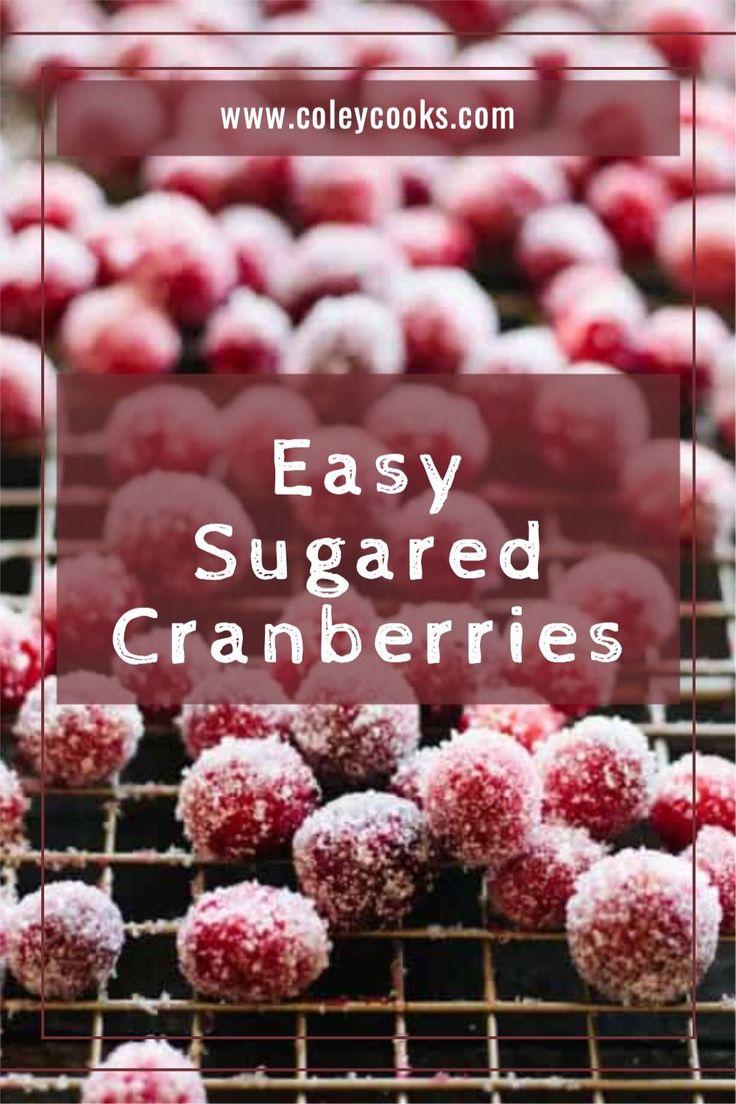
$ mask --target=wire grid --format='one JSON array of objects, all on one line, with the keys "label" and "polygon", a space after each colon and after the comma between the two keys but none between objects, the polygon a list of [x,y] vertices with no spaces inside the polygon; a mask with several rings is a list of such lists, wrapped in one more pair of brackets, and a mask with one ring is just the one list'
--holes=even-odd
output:
[{"label": "wire grid", "polygon": [[[564,934],[510,931],[488,914],[481,878],[444,870],[434,894],[409,928],[360,934],[338,940],[336,966],[304,998],[275,1005],[223,1005],[197,998],[177,975],[172,951],[177,919],[203,889],[258,873],[266,881],[289,881],[290,863],[218,864],[195,860],[176,833],[173,815],[181,759],[172,725],[152,726],[125,780],[76,791],[46,789],[46,871],[79,874],[114,894],[126,918],[127,942],[117,977],[95,999],[46,1003],[46,1044],[28,1043],[40,1034],[39,1001],[11,988],[6,999],[6,1067],[35,1068],[33,1073],[7,1073],[0,1082],[6,1100],[77,1100],[84,1067],[97,1065],[118,1036],[160,1034],[176,1039],[202,1069],[210,1101],[375,1102],[549,1100],[557,1096],[602,1104],[623,1100],[732,1100],[729,1052],[733,1003],[721,996],[728,988],[733,939],[724,941],[697,1005],[700,1042],[691,1036],[690,1003],[625,1011],[593,998],[565,965]],[[721,655],[697,660],[698,747],[729,754],[733,746],[732,695],[734,638],[734,550],[724,547],[699,573],[707,591],[695,607],[699,626]],[[34,511],[35,532],[0,543],[0,561],[27,565],[25,589],[5,597],[22,608],[41,571],[40,491],[31,478],[28,486],[6,487],[1,500],[9,510]],[[691,746],[689,658],[680,659],[684,706],[627,710],[646,730],[662,763]],[[6,879],[23,893],[37,885],[42,852],[32,844],[31,849],[4,855]],[[582,550],[564,539],[555,513],[546,519],[551,574]],[[56,476],[52,459],[46,466],[46,527],[52,535]],[[426,714],[429,739],[439,739],[447,728]],[[131,994],[131,978],[143,980],[144,996]],[[46,536],[46,555],[55,555],[54,538]],[[681,603],[681,617],[690,617],[690,603]],[[39,792],[38,781],[27,779],[29,792]],[[466,918],[456,927],[459,900]]]}]

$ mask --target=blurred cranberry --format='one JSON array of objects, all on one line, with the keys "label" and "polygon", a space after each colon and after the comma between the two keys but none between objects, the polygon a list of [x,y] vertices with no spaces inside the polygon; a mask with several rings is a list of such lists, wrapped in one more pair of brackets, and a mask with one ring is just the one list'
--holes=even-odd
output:
[{"label": "blurred cranberry", "polygon": [[[101,189],[88,175],[75,167],[58,162],[49,162],[44,168],[44,202],[43,219],[46,225],[73,232],[77,230],[82,219],[103,208],[105,200]],[[41,166],[34,162],[24,162],[16,167],[9,176],[1,205],[2,211],[11,229],[16,232],[29,226],[42,223],[41,196]]]},{"label": "blurred cranberry", "polygon": [[625,287],[631,298],[641,294],[631,279],[617,266],[582,262],[563,269],[543,288],[541,295],[541,304],[545,314],[551,321],[556,322],[574,308],[588,293],[618,290]]},{"label": "blurred cranberry", "polygon": [[431,206],[415,206],[398,211],[388,218],[385,225],[387,235],[402,252],[412,267],[467,267],[472,254],[472,238],[465,224],[459,220]]},{"label": "blurred cranberry", "polygon": [[[40,335],[42,314],[48,327],[54,327],[70,302],[93,285],[97,267],[93,256],[83,244],[66,232],[50,227],[30,226],[7,241],[4,263],[0,278],[0,313],[2,317],[2,328],[6,331],[26,336]],[[42,282],[42,248],[44,253],[44,278]]]},{"label": "blurred cranberry", "polygon": [[454,50],[454,38],[442,20],[413,5],[398,6],[383,2],[375,2],[369,5],[356,4],[345,13],[348,32],[346,50],[348,62],[361,72],[386,66],[438,66],[450,64]]},{"label": "blurred cranberry", "polygon": [[398,207],[400,198],[396,170],[390,159],[378,157],[312,157],[297,157],[293,163],[291,190],[291,204],[300,222],[307,226],[323,223],[357,223],[370,225],[380,223]]},{"label": "blurred cranberry", "polygon": [[505,24],[502,34],[514,33],[533,62],[541,79],[566,79],[566,67],[577,63],[583,46],[583,36],[596,34],[596,27],[586,16],[579,12],[554,6],[544,7],[538,5],[523,12]]},{"label": "blurred cranberry", "polygon": [[408,154],[395,157],[394,161],[399,179],[403,206],[424,206],[435,201],[443,176],[451,163],[449,158],[441,155],[418,155]]},{"label": "blurred cranberry", "polygon": [[713,384],[710,398],[711,412],[718,428],[719,436],[733,453],[736,440],[736,389],[734,385],[734,374],[736,362],[736,342],[732,335],[719,353],[714,367]]},{"label": "blurred cranberry", "polygon": [[732,194],[700,197],[695,213],[695,238],[693,247],[693,201],[684,200],[674,205],[666,214],[661,224],[657,242],[657,257],[665,273],[682,293],[691,293],[695,282],[698,296],[707,303],[716,305],[732,303],[736,286],[736,204]]},{"label": "blurred cranberry", "polygon": [[649,42],[661,52],[675,70],[696,71],[701,68],[708,46],[709,31],[723,30],[725,23],[725,8],[717,0],[705,5],[698,0],[647,0],[646,4],[636,3],[627,6],[627,29],[647,36]]},{"label": "blurred cranberry", "polygon": [[451,169],[442,191],[443,205],[447,212],[466,223],[483,250],[512,244],[524,221],[531,213],[549,205],[565,202],[569,195],[564,173],[554,161],[539,158],[518,156],[514,157],[469,157],[459,159]]},{"label": "blurred cranberry", "polygon": [[61,343],[68,365],[73,371],[91,374],[127,373],[132,374],[158,374],[171,371],[182,352],[179,334],[166,315],[157,307],[146,300],[135,287],[122,284],[92,291],[78,298],[66,314],[61,327]]},{"label": "blurred cranberry", "polygon": [[222,414],[222,439],[228,477],[236,487],[252,498],[268,498],[273,489],[273,442],[275,438],[308,438],[318,422],[310,402],[295,389],[287,390],[283,381],[279,384],[257,384],[243,388]]},{"label": "blurred cranberry", "polygon": [[406,344],[407,371],[414,372],[458,373],[464,371],[471,355],[477,347],[494,336],[498,326],[497,310],[489,294],[467,273],[458,268],[419,268],[399,277],[388,295],[399,314]]},{"label": "blurred cranberry", "polygon": [[229,158],[230,168],[228,191],[228,201],[237,204],[251,204],[270,209],[280,209],[285,203],[290,185],[292,169],[292,160],[289,156],[275,155],[246,155],[238,157]]},{"label": "blurred cranberry", "polygon": [[597,361],[627,371],[634,371],[639,365],[639,336],[646,314],[646,305],[643,295],[632,285],[624,282],[599,288],[594,287],[586,293],[564,313],[559,316],[555,324],[555,332],[562,348],[570,361]]},{"label": "blurred cranberry", "polygon": [[41,350],[31,342],[5,334],[0,334],[0,434],[5,443],[38,438],[46,428],[51,428],[55,422],[56,406],[56,372],[53,364],[47,356],[43,358],[44,392],[45,411],[42,407],[41,383],[42,379],[42,361]]},{"label": "blurred cranberry", "polygon": [[241,288],[236,290],[225,304],[217,309],[208,320],[204,336],[203,349],[205,360],[212,371],[221,373],[271,374],[279,370],[290,338],[291,326],[288,316],[275,302],[257,295],[249,289]]},{"label": "blurred cranberry", "polygon": [[395,313],[387,306],[367,296],[350,294],[349,296],[323,298],[312,307],[295,331],[286,356],[284,370],[291,374],[305,374],[324,373],[332,375],[357,374],[363,373],[383,375],[401,373],[404,368],[404,342],[401,327]]},{"label": "blurred cranberry", "polygon": [[[696,308],[694,316],[692,306],[664,306],[652,313],[642,328],[640,338],[641,370],[653,373],[676,375],[686,384],[690,382],[694,366],[698,386],[708,390],[712,385],[718,359],[728,346],[730,334],[720,317],[712,310],[706,307]],[[695,325],[695,344],[693,365],[693,321]],[[690,395],[686,387],[685,394]]]},{"label": "blurred cranberry", "polygon": [[699,195],[732,191],[736,175],[736,149],[733,140],[718,130],[699,129],[695,146],[695,169],[693,173],[693,131],[691,126],[683,126],[680,132],[680,154],[666,157],[654,157],[649,159],[650,166],[660,174],[676,198],[686,198],[695,193]]},{"label": "blurred cranberry", "polygon": [[459,34],[468,33],[479,33],[490,34],[496,32],[513,9],[512,0],[423,0],[423,6],[434,12],[448,25]]},{"label": "blurred cranberry", "polygon": [[664,213],[671,203],[669,190],[659,177],[649,168],[624,162],[604,167],[591,178],[586,191],[587,202],[612,234],[625,256],[650,256],[654,248],[658,228]]},{"label": "blurred cranberry", "polygon": [[686,126],[692,126],[694,121],[698,134],[706,130],[720,133],[732,142],[736,141],[736,95],[733,89],[724,85],[712,82],[696,81],[693,94],[693,82],[682,81],[680,88],[680,122]]},{"label": "blurred cranberry", "polygon": [[274,296],[277,291],[279,278],[287,264],[293,241],[290,231],[284,222],[267,210],[243,205],[230,207],[221,213],[218,222],[235,256],[239,284],[250,288],[259,294]]},{"label": "blurred cranberry", "polygon": [[618,251],[614,240],[594,213],[581,204],[561,204],[540,209],[531,214],[522,226],[516,249],[517,260],[525,276],[533,283],[542,284],[567,266],[584,262],[615,266],[618,262]]}]

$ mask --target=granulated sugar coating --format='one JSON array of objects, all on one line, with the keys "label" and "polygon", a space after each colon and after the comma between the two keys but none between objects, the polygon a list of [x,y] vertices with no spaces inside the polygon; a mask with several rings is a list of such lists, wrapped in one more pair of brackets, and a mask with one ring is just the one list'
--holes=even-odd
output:
[{"label": "granulated sugar coating", "polygon": [[[694,832],[704,825],[718,826],[732,833],[736,825],[736,765],[719,756],[696,753],[694,760],[692,754],[686,755],[667,767],[658,780],[650,815],[650,824],[670,848],[679,849],[692,842]],[[693,809],[693,794],[696,799]]]},{"label": "granulated sugar coating", "polygon": [[14,842],[22,838],[24,817],[28,807],[28,800],[24,793],[17,773],[0,760],[0,845]]},{"label": "granulated sugar coating", "polygon": [[309,899],[295,892],[250,881],[205,893],[190,908],[178,930],[177,945],[180,968],[191,985],[201,993],[221,1000],[249,1002],[277,1001],[298,995],[314,981],[328,965],[330,944],[326,928]]},{"label": "granulated sugar coating", "polygon": [[414,802],[420,809],[424,808],[429,775],[441,752],[439,747],[420,748],[401,762],[392,776],[389,785],[391,791],[398,796]]},{"label": "granulated sugar coating", "polygon": [[520,853],[526,848],[539,821],[541,796],[540,785],[531,757],[516,741],[500,733],[485,729],[474,729],[454,737],[442,746],[440,755],[430,770],[426,799],[426,810],[430,831],[451,857],[468,866],[485,865],[496,866]]},{"label": "granulated sugar coating", "polygon": [[595,839],[610,839],[647,816],[656,772],[656,761],[644,735],[636,725],[619,717],[589,716],[569,728],[553,735],[539,747],[534,758],[543,786],[543,816],[550,821],[587,829]]},{"label": "granulated sugar coating", "polygon": [[389,308],[366,295],[357,294],[324,298],[315,304],[297,328],[285,357],[285,371],[290,374],[308,374],[319,373],[341,375],[366,373],[384,375],[392,375],[402,372],[404,365],[404,346],[402,333],[396,316]]},{"label": "granulated sugar coating", "polygon": [[164,1040],[150,1038],[145,1040],[124,1043],[109,1053],[103,1063],[90,1074],[84,1083],[82,1091],[82,1104],[206,1104],[207,1098],[202,1078],[188,1055],[176,1049]]},{"label": "granulated sugar coating", "polygon": [[209,649],[203,637],[195,632],[188,634],[186,641],[185,663],[173,663],[171,657],[171,635],[169,629],[161,626],[147,631],[129,632],[127,636],[127,646],[138,654],[158,653],[158,661],[154,664],[130,665],[117,657],[113,661],[113,671],[134,697],[148,717],[167,719],[178,710],[182,702],[190,697],[194,686],[201,684],[211,666]]},{"label": "granulated sugar coating", "polygon": [[414,803],[390,794],[368,791],[345,795],[329,803],[307,819],[294,837],[294,862],[301,889],[310,896],[333,930],[345,932],[398,925],[410,911],[426,882],[429,854],[429,845],[424,817]]},{"label": "granulated sugar coating", "polygon": [[[73,786],[84,786],[107,779],[122,769],[134,755],[143,732],[143,717],[135,704],[62,704],[57,701],[58,683],[56,676],[50,676],[43,683],[44,702],[42,707],[41,684],[30,692],[19,712],[14,730],[19,756],[40,774],[43,766],[46,783]],[[126,693],[114,678],[90,672],[78,672],[65,678],[65,695],[74,698],[75,682],[84,690],[79,696],[83,699],[92,696],[101,700],[121,701]]]},{"label": "granulated sugar coating", "polygon": [[11,442],[38,438],[54,424],[56,409],[56,374],[54,366],[49,357],[45,356],[43,361],[44,389],[44,402],[42,406],[42,373],[39,368],[41,353],[39,348],[32,342],[6,334],[0,334],[0,432],[6,446]]},{"label": "granulated sugar coating", "polygon": [[573,893],[578,877],[607,854],[604,845],[593,840],[585,830],[557,825],[543,824],[535,832],[528,848],[521,854],[504,865],[496,872],[489,872],[487,883],[491,903],[495,911],[523,929],[558,929],[564,925],[566,903]]},{"label": "granulated sugar coating", "polygon": [[509,735],[530,752],[550,735],[560,730],[564,722],[564,715],[531,691],[518,688],[508,688],[514,704],[491,703],[468,705],[463,708],[462,725],[465,729],[484,728]]},{"label": "granulated sugar coating", "polygon": [[185,833],[199,856],[210,859],[246,858],[271,851],[290,841],[295,831],[318,804],[320,792],[312,771],[292,747],[276,738],[247,740],[225,737],[217,746],[204,751],[193,766],[184,772],[176,814],[183,822]]},{"label": "granulated sugar coating", "polygon": [[691,868],[679,858],[642,848],[624,850],[599,862],[580,877],[566,912],[568,944],[573,961],[582,978],[606,996],[625,1004],[654,1004],[671,1002],[687,994],[693,978],[693,964],[697,982],[703,977],[715,957],[721,912],[717,892],[698,871],[695,889],[696,927],[693,931],[693,881]]},{"label": "granulated sugar coating", "polygon": [[86,551],[77,556],[63,558],[60,569],[62,584],[61,602],[56,601],[62,620],[61,631],[63,646],[67,656],[73,656],[80,665],[87,663],[94,666],[102,654],[110,654],[110,643],[114,626],[120,614],[143,604],[143,595],[140,585],[117,556],[103,554],[95,551]]},{"label": "granulated sugar coating", "polygon": [[[720,827],[705,825],[698,833],[695,844],[695,859],[697,866],[707,877],[718,892],[722,912],[721,933],[734,933],[736,926],[736,837],[732,832]],[[682,858],[691,864],[693,857],[693,846],[682,852]]]},{"label": "granulated sugar coating", "polygon": [[114,968],[124,942],[123,922],[119,909],[101,890],[78,881],[47,882],[44,891],[44,916],[42,933],[42,890],[25,896],[14,909],[11,916],[8,959],[11,971],[18,982],[31,993],[42,994],[42,938],[45,945],[45,959],[43,963],[43,992],[46,999],[72,1000],[104,984]]},{"label": "granulated sugar coating", "polygon": [[[321,703],[301,705],[294,713],[292,733],[294,742],[322,781],[333,785],[359,787],[387,778],[401,761],[417,748],[420,737],[420,712],[417,704],[351,704],[362,699],[369,701],[377,696],[378,687],[391,699],[391,683],[395,682],[399,688],[395,696],[401,701],[412,694],[399,673],[389,670],[372,672],[365,669],[336,675],[332,669],[319,666],[308,675],[300,691],[305,701]],[[337,698],[343,699],[344,704],[328,704]]]},{"label": "granulated sugar coating", "polygon": [[0,701],[4,709],[13,709],[19,706],[30,689],[37,684],[42,674],[43,658],[45,650],[47,668],[50,663],[53,646],[50,638],[45,632],[38,621],[11,609],[0,602]]},{"label": "granulated sugar coating", "polygon": [[[242,669],[235,672],[228,670],[210,676],[192,688],[190,695],[194,704],[185,704],[176,722],[179,728],[186,751],[193,760],[204,750],[216,746],[225,735],[242,739],[261,739],[273,736],[287,738],[291,732],[295,707],[289,704],[281,687],[265,670]],[[260,704],[266,697],[271,704]]]}]

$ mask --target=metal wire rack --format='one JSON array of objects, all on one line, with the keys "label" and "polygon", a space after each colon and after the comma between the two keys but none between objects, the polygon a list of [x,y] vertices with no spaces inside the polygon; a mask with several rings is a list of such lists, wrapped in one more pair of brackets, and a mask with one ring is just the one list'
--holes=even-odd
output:
[{"label": "metal wire rack", "polygon": [[[201,1067],[211,1102],[418,1102],[567,1100],[609,1104],[619,1101],[728,1101],[733,1095],[732,1015],[733,939],[723,940],[714,966],[699,993],[695,1032],[689,1003],[627,1011],[596,999],[580,984],[567,960],[563,934],[505,930],[488,912],[479,877],[448,868],[441,873],[436,888],[405,930],[364,933],[338,941],[333,967],[304,999],[271,1006],[222,1005],[196,998],[177,972],[173,942],[178,918],[202,890],[256,873],[267,882],[290,883],[290,863],[215,864],[192,859],[172,814],[183,757],[172,726],[152,725],[123,780],[85,790],[46,790],[45,863],[50,876],[80,876],[113,893],[126,919],[127,943],[115,978],[95,999],[46,1003],[45,1041],[41,1041],[40,1003],[8,982],[4,1003],[5,1069],[0,1082],[4,1101],[76,1101],[86,1067],[97,1064],[119,1037],[161,1034],[179,1042]],[[732,548],[723,548],[699,568],[695,614],[700,643],[695,690],[690,681],[690,657],[680,659],[683,705],[625,710],[644,726],[662,761],[686,751],[691,743],[690,699],[695,695],[698,747],[728,755],[733,753],[734,570]],[[38,460],[29,456],[9,464],[2,493],[4,529],[13,535],[0,543],[3,597],[22,608],[42,571]],[[36,887],[40,876],[38,800],[34,800],[30,848],[2,855],[4,880],[22,894]],[[55,471],[48,463],[45,500],[47,533],[53,534]],[[440,739],[451,720],[426,713],[427,739]],[[562,541],[559,529],[551,571],[580,551]],[[690,618],[691,604],[682,602],[681,617]],[[54,557],[53,539],[46,541],[46,554]],[[29,792],[38,794],[38,783],[28,779]]]}]

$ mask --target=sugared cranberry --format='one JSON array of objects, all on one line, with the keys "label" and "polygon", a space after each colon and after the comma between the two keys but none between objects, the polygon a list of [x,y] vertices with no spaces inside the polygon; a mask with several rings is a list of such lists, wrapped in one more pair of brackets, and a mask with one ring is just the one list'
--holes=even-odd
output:
[{"label": "sugared cranberry", "polygon": [[699,870],[707,877],[718,892],[722,912],[721,933],[732,934],[736,926],[736,838],[732,831],[722,827],[706,825],[698,831],[694,847],[690,846],[682,854],[682,858],[690,863],[694,861]]},{"label": "sugared cranberry", "polygon": [[693,257],[693,209],[691,200],[683,200],[669,209],[661,223],[657,243],[658,260],[668,278],[683,293],[691,293],[695,282],[697,295],[706,302],[718,305],[732,303],[735,289],[736,259],[735,251],[736,243],[735,231],[736,213],[733,196],[728,195],[703,196],[698,200],[695,222]]},{"label": "sugared cranberry", "polygon": [[348,295],[322,299],[314,305],[295,331],[285,359],[285,370],[289,373],[307,375],[315,373],[328,373],[332,375],[363,373],[382,375],[400,373],[404,367],[404,341],[402,331],[396,316],[389,307],[365,295]]},{"label": "sugared cranberry", "polygon": [[715,957],[721,912],[716,891],[700,873],[696,880],[693,902],[693,876],[687,865],[677,858],[643,848],[625,850],[601,860],[579,878],[574,895],[567,904],[566,922],[568,946],[575,966],[583,979],[607,997],[625,1004],[658,1004],[673,1001],[687,992],[693,981],[700,981]]},{"label": "sugared cranberry", "polygon": [[146,160],[143,171],[143,179],[148,190],[181,194],[192,198],[209,211],[218,211],[224,204],[228,196],[232,172],[231,161],[227,156],[211,156],[155,155]]},{"label": "sugared cranberry", "polygon": [[[679,376],[686,385],[691,381],[694,367],[697,386],[707,391],[712,384],[718,359],[728,345],[730,334],[721,317],[708,307],[697,307],[694,314],[691,306],[672,305],[658,308],[649,316],[640,332],[638,352],[641,370],[646,372]],[[693,320],[695,329],[695,347],[693,359]]]},{"label": "sugared cranberry", "polygon": [[110,654],[113,628],[121,613],[141,605],[142,595],[141,588],[118,557],[90,551],[73,557],[63,556],[61,563],[62,590],[58,604],[58,615],[61,619],[61,636],[65,654],[75,665],[92,667],[100,656]]},{"label": "sugared cranberry", "polygon": [[499,865],[525,850],[539,821],[541,790],[531,757],[516,741],[502,734],[484,729],[471,729],[446,743],[430,770],[426,792],[425,807],[430,830],[446,852],[465,865]]},{"label": "sugared cranberry", "polygon": [[79,881],[46,882],[45,887],[24,897],[13,910],[10,927],[9,964],[14,977],[28,991],[52,999],[72,1000],[104,984],[114,969],[124,942],[123,922],[119,909],[102,890]]},{"label": "sugared cranberry", "polygon": [[530,214],[522,226],[517,243],[516,257],[523,273],[533,283],[540,285],[571,264],[590,263],[606,265],[617,265],[618,251],[615,241],[594,213],[584,205],[562,203],[540,209]]},{"label": "sugared cranberry", "polygon": [[555,332],[560,345],[571,362],[596,362],[615,367],[623,371],[633,371],[639,368],[639,344],[641,331],[646,315],[646,302],[638,289],[626,281],[586,290],[578,300],[556,319]]},{"label": "sugared cranberry", "polygon": [[143,1041],[134,1041],[121,1044],[108,1054],[102,1063],[94,1068],[84,1082],[82,1090],[82,1104],[130,1104],[134,1100],[141,1104],[206,1104],[206,1093],[202,1078],[188,1055],[176,1049],[163,1039],[150,1038]]},{"label": "sugared cranberry", "polygon": [[396,212],[386,220],[385,227],[386,234],[401,251],[410,265],[415,268],[428,267],[468,267],[473,249],[472,237],[467,227],[462,221],[434,207],[413,206]]},{"label": "sugared cranberry", "polygon": [[411,910],[425,884],[429,858],[429,845],[424,816],[413,803],[393,795],[368,791],[346,795],[330,802],[307,819],[294,837],[294,862],[301,889],[311,897],[333,931],[343,932],[398,925]]},{"label": "sugared cranberry", "polygon": [[694,834],[703,826],[716,826],[733,833],[736,822],[736,766],[721,756],[697,753],[686,755],[669,765],[659,778],[650,815],[650,824],[670,848],[677,849],[692,843]]},{"label": "sugared cranberry", "polygon": [[[0,432],[5,443],[38,438],[54,425],[56,410],[56,374],[54,366],[48,356],[43,357],[39,348],[26,340],[0,333]],[[44,378],[43,409],[41,387],[42,374]]]},{"label": "sugared cranberry", "polygon": [[[34,225],[23,230],[7,241],[3,269],[0,278],[0,310],[5,331],[26,336],[39,336],[43,315],[47,327],[54,327],[71,301],[94,285],[96,273],[96,262],[89,250],[79,241],[68,233],[52,227],[42,228]],[[44,240],[44,277],[42,281],[42,235]]]},{"label": "sugared cranberry", "polygon": [[298,893],[249,881],[204,893],[189,909],[177,932],[177,946],[180,968],[191,985],[202,994],[225,1001],[264,1002],[277,1001],[296,996],[311,984],[328,966],[330,945],[326,930],[311,901]]},{"label": "sugared cranberry", "polygon": [[587,829],[595,839],[610,839],[645,817],[649,808],[656,770],[655,759],[641,730],[630,722],[618,717],[590,716],[550,737],[540,745],[535,755],[543,790],[543,816],[551,822]]},{"label": "sugared cranberry", "polygon": [[77,299],[66,313],[61,329],[61,342],[68,365],[74,371],[90,374],[161,374],[172,370],[181,353],[181,341],[177,331],[164,312],[144,298],[135,287],[121,284],[88,292]]},{"label": "sugared cranberry", "polygon": [[[81,221],[104,207],[104,195],[95,181],[80,169],[58,162],[49,162],[44,168],[44,202],[43,219],[46,225],[74,233],[78,229]],[[7,182],[7,187],[0,208],[13,232],[42,223],[41,198],[41,168],[36,162],[23,162],[13,171]]]},{"label": "sugared cranberry", "polygon": [[191,688],[191,703],[184,704],[177,722],[186,751],[193,760],[205,750],[215,746],[226,736],[244,740],[262,740],[269,737],[288,739],[291,734],[295,707],[288,704],[282,688],[264,669],[248,668],[237,671],[227,670],[214,674]]},{"label": "sugared cranberry", "polygon": [[276,296],[282,271],[286,268],[293,243],[291,234],[285,223],[275,215],[258,207],[239,205],[225,209],[219,217],[218,222],[235,256],[239,284],[251,289],[260,295]]},{"label": "sugared cranberry", "polygon": [[371,225],[379,224],[398,207],[400,198],[396,171],[389,158],[351,157],[299,157],[294,161],[291,185],[291,204],[298,220],[302,225],[309,226],[324,223],[353,223]]},{"label": "sugared cranberry", "polygon": [[17,773],[0,760],[0,845],[18,842],[23,834],[24,820],[29,804]]},{"label": "sugared cranberry", "polygon": [[532,692],[524,689],[513,689],[509,687],[507,691],[514,704],[493,703],[465,705],[462,715],[463,728],[483,728],[502,733],[511,737],[523,746],[527,751],[532,752],[553,733],[559,731],[564,721],[564,715]]},{"label": "sugared cranberry", "polygon": [[270,852],[289,842],[296,830],[317,805],[321,793],[312,771],[292,747],[277,739],[241,740],[227,735],[219,744],[202,752],[192,767],[185,771],[181,785],[176,815],[183,823],[184,831],[199,856],[210,859],[243,859]]},{"label": "sugared cranberry", "polygon": [[425,807],[427,788],[430,772],[441,752],[440,747],[424,747],[417,750],[400,762],[390,780],[389,787],[392,793],[413,803],[421,809]]},{"label": "sugared cranberry", "polygon": [[487,879],[489,896],[494,910],[523,930],[556,929],[564,925],[566,905],[573,893],[578,877],[606,855],[605,847],[592,839],[584,829],[543,823],[534,833],[527,849],[497,870],[490,872]]},{"label": "sugared cranberry", "polygon": [[197,633],[188,634],[186,640],[185,662],[173,664],[171,656],[171,633],[162,627],[147,631],[129,632],[125,641],[130,650],[140,655],[157,654],[159,659],[153,664],[130,665],[118,659],[115,664],[115,674],[134,697],[146,716],[166,720],[179,710],[183,702],[191,698],[194,687],[200,685],[211,670],[211,657],[204,639]]},{"label": "sugared cranberry", "polygon": [[633,20],[628,26],[634,33],[646,35],[649,42],[659,50],[674,69],[694,72],[700,69],[709,45],[709,32],[722,29],[724,20],[718,18],[718,4],[705,7],[696,0],[650,0],[645,6],[635,5],[630,9]]},{"label": "sugared cranberry", "polygon": [[[128,704],[106,705],[83,705],[63,704],[58,701],[59,684],[55,676],[49,676],[43,683],[43,705],[40,684],[29,693],[19,712],[14,730],[20,755],[38,773],[43,772],[47,782],[70,786],[85,786],[107,779],[124,768],[134,755],[143,732],[142,716],[131,699]],[[115,680],[86,671],[63,677],[62,684],[64,696],[73,698],[77,686],[84,689],[82,696],[92,694],[100,701],[125,701],[125,691]]]},{"label": "sugared cranberry", "polygon": [[38,621],[26,615],[17,612],[0,602],[0,700],[4,708],[13,709],[19,706],[28,692],[39,682],[45,665],[47,673],[53,658],[53,642]]},{"label": "sugared cranberry", "polygon": [[647,257],[652,254],[661,220],[671,201],[670,193],[660,177],[647,167],[623,162],[606,166],[597,172],[589,182],[586,192],[587,201],[592,209],[615,238],[624,255],[631,257]]},{"label": "sugared cranberry", "polygon": [[291,330],[288,316],[275,302],[257,295],[248,288],[240,288],[233,293],[228,301],[211,315],[205,331],[203,349],[205,358],[211,370],[220,373],[271,374],[279,370],[285,353]]}]

